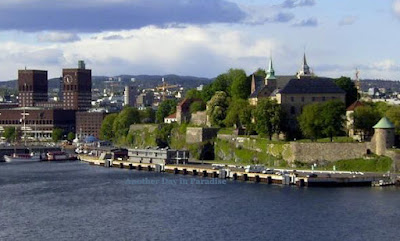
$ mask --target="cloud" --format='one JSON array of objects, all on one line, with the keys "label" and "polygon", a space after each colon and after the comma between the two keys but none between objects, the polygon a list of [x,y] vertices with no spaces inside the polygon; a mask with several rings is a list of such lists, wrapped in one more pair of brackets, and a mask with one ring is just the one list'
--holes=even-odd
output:
[{"label": "cloud", "polygon": [[133,38],[133,36],[125,36],[118,34],[115,34],[111,35],[102,37],[103,40],[120,40]]},{"label": "cloud", "polygon": [[358,17],[354,16],[346,16],[344,17],[340,20],[338,24],[341,26],[350,25],[354,24],[357,21]]},{"label": "cloud", "polygon": [[[283,47],[273,39],[267,38],[248,38],[248,33],[237,30],[233,30],[228,26],[220,26],[217,30],[211,26],[197,26],[189,25],[184,28],[180,27],[174,28],[162,28],[154,26],[150,26],[128,31],[105,32],[96,34],[81,35],[80,41],[44,46],[35,46],[34,43],[26,44],[10,42],[0,45],[0,80],[12,79],[16,77],[17,70],[22,68],[27,64],[28,68],[49,69],[49,77],[60,76],[62,68],[75,67],[77,60],[84,59],[88,68],[92,69],[94,75],[143,74],[166,74],[170,73],[210,77],[214,77],[232,67],[245,69],[250,73],[260,67],[266,67],[268,49],[274,49],[274,54],[284,55]],[[111,37],[114,41],[106,40]]]},{"label": "cloud", "polygon": [[313,6],[315,5],[315,0],[285,0],[280,6],[283,8],[294,8],[298,7]]},{"label": "cloud", "polygon": [[393,5],[393,10],[395,14],[399,17],[400,17],[400,0],[394,0]]},{"label": "cloud", "polygon": [[62,43],[78,41],[80,40],[80,37],[75,33],[55,32],[46,32],[38,34],[37,38],[39,42],[47,42]]},{"label": "cloud", "polygon": [[318,26],[318,20],[315,18],[310,18],[302,20],[301,21],[294,24],[291,26],[300,27],[314,27]]},{"label": "cloud", "polygon": [[226,0],[100,0],[88,0],[84,1],[78,0],[69,0],[47,1],[45,5],[39,0],[2,1],[0,4],[0,30],[43,31],[43,30],[56,31],[97,32],[109,30],[136,29],[146,26],[152,25],[161,26],[172,23],[197,24],[222,23],[234,23],[239,22],[245,18],[246,14],[239,8],[237,4]]}]

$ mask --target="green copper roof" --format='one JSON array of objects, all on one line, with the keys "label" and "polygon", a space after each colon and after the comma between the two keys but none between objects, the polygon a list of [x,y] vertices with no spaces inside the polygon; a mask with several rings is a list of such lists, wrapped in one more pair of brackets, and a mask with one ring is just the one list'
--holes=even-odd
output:
[{"label": "green copper roof", "polygon": [[395,127],[394,125],[388,118],[384,117],[372,128],[377,129],[394,129]]},{"label": "green copper roof", "polygon": [[266,79],[276,79],[275,72],[273,67],[272,58],[270,58],[269,67],[268,71],[267,72]]}]

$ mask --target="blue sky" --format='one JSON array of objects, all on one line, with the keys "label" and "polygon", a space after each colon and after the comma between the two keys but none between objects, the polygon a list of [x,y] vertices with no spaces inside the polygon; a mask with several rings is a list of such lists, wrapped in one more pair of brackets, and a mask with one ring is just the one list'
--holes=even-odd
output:
[{"label": "blue sky", "polygon": [[1,0],[0,5],[0,80],[15,79],[20,68],[48,69],[50,78],[60,76],[62,68],[75,66],[78,60],[84,59],[95,75],[144,74],[174,74],[214,77],[230,68],[243,68],[249,74],[261,67],[265,68],[271,52],[277,75],[293,74],[299,69],[304,49],[309,63],[315,74],[322,76],[337,77],[342,75],[354,77],[355,68],[361,69],[361,78],[375,78],[400,80],[400,0],[133,0]]}]

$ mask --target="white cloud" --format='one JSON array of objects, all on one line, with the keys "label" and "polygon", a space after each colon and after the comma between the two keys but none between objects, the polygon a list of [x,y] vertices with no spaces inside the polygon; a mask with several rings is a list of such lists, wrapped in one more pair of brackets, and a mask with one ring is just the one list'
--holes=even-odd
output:
[{"label": "white cloud", "polygon": [[[94,35],[82,35],[80,41],[64,43],[55,43],[44,46],[36,46],[31,44],[11,43],[0,45],[0,80],[14,79],[18,68],[22,68],[26,65],[30,68],[49,69],[49,77],[60,76],[62,68],[73,67],[79,59],[84,59],[95,75],[138,74],[166,74],[170,73],[201,76],[214,77],[232,67],[243,68],[249,72],[254,71],[259,67],[265,67],[269,50],[273,49],[276,54],[283,52],[281,46],[272,39],[249,38],[246,32],[231,30],[229,26],[221,26],[217,28],[192,26],[172,28],[161,28],[152,26],[134,30],[106,32]],[[106,40],[112,37],[112,41]]]},{"label": "white cloud", "polygon": [[393,9],[395,14],[399,17],[400,17],[400,0],[394,0],[393,5]]},{"label": "white cloud", "polygon": [[61,43],[79,41],[80,39],[80,38],[76,33],[56,32],[45,32],[38,34],[38,36],[37,37],[39,42],[53,42],[57,43],[57,42]]},{"label": "white cloud", "polygon": [[342,26],[347,25],[351,25],[355,23],[357,21],[358,17],[354,16],[347,16],[343,17],[339,22],[339,25]]}]

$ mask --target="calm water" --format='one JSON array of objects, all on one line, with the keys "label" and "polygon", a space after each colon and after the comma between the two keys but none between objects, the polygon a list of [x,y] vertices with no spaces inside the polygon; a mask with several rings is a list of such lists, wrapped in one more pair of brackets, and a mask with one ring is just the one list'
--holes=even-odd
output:
[{"label": "calm water", "polygon": [[[109,169],[71,162],[63,163],[0,164],[0,240],[252,240],[400,240],[400,188],[302,188],[271,185],[228,182],[220,185],[198,185],[190,184],[194,180],[189,176],[150,173],[116,169]],[[140,185],[136,183],[145,182],[160,182],[152,185]]]}]

